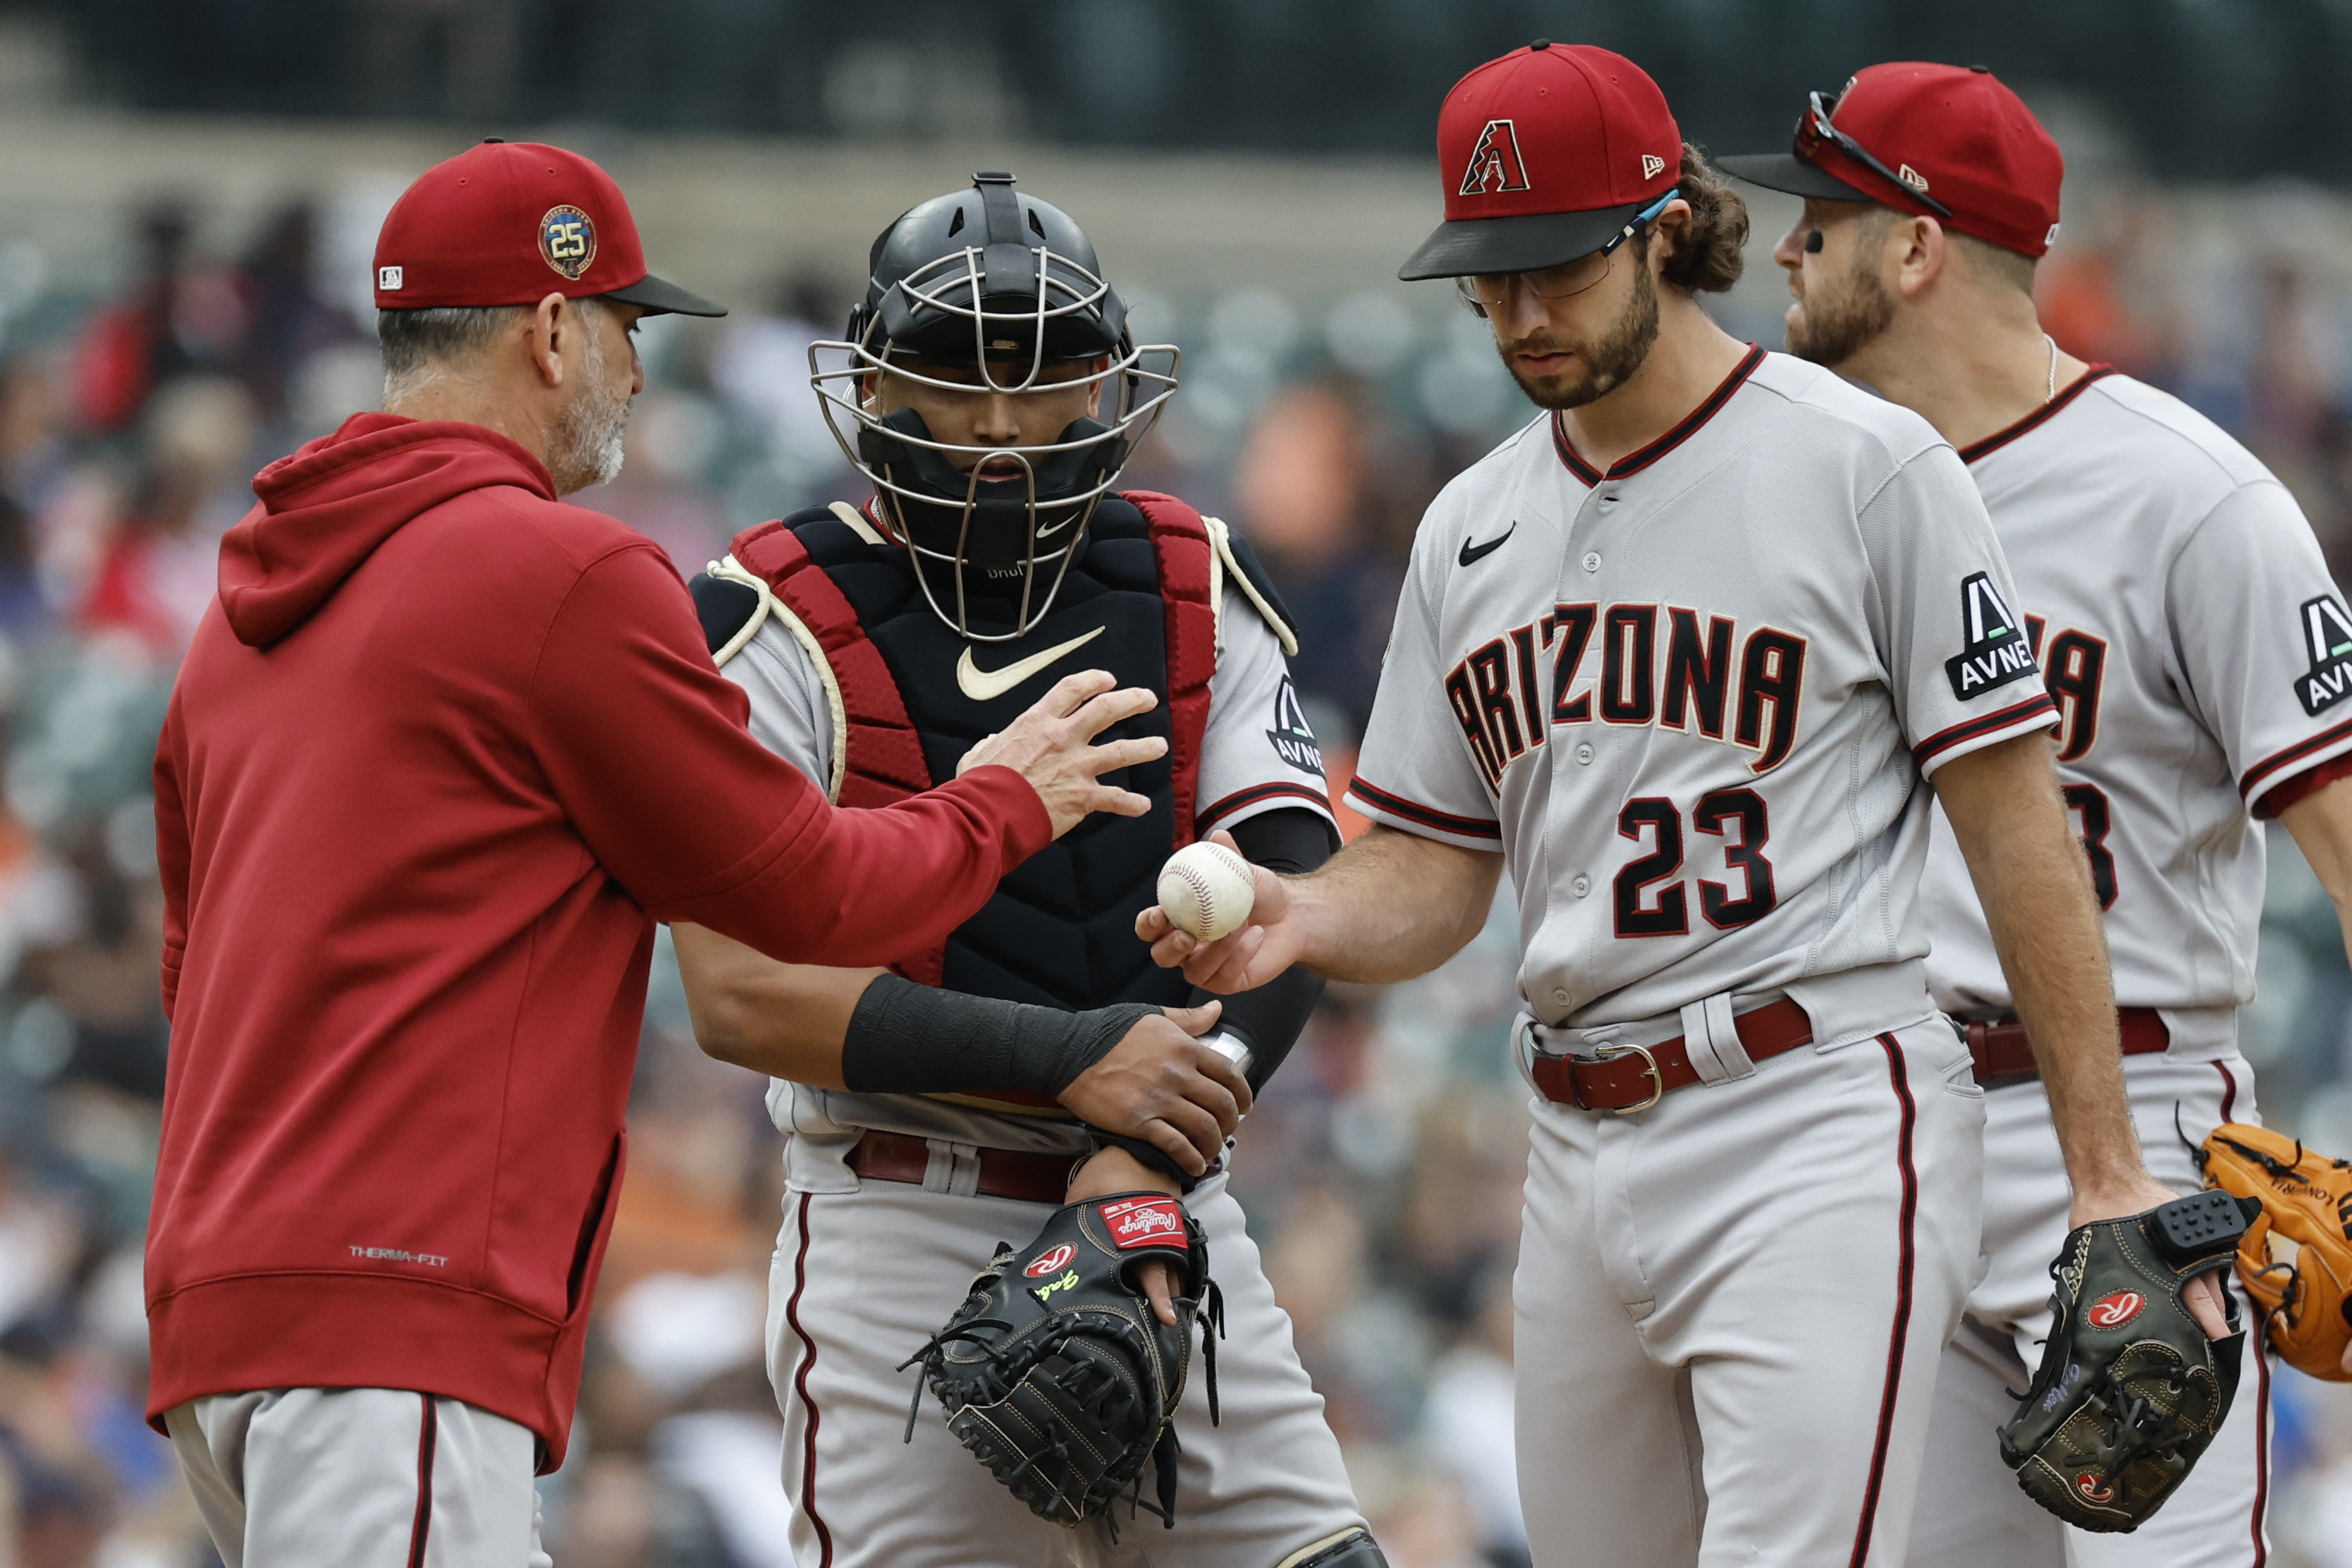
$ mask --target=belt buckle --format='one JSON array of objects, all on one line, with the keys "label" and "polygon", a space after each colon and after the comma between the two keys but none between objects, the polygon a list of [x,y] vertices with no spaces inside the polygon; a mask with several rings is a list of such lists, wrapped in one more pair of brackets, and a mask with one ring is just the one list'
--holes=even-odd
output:
[{"label": "belt buckle", "polygon": [[1638,1044],[1612,1043],[1602,1047],[1591,1060],[1596,1063],[1609,1061],[1628,1054],[1639,1055],[1653,1086],[1649,1098],[1638,1104],[1619,1108],[1607,1108],[1611,1115],[1626,1116],[1646,1110],[1660,1102],[1664,1091],[1662,1074],[1651,1050]]}]

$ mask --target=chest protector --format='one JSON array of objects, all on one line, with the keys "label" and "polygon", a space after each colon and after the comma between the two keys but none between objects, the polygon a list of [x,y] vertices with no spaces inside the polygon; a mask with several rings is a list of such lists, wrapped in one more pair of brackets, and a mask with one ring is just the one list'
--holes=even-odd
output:
[{"label": "chest protector", "polygon": [[[1140,818],[1095,814],[1013,870],[983,909],[936,947],[905,955],[891,967],[911,980],[975,994],[1080,1010],[1124,1002],[1181,1006],[1191,994],[1181,972],[1159,968],[1132,932],[1135,913],[1155,901],[1157,875],[1169,854],[1192,839],[1197,779],[1215,662],[1223,553],[1202,516],[1180,500],[1148,491],[1105,497],[1045,619],[1016,641],[974,645],[955,635],[926,603],[907,552],[879,537],[869,518],[840,505],[748,529],[732,542],[731,566],[768,590],[789,629],[823,665],[834,721],[833,796],[843,807],[885,806],[950,779],[971,744],[1008,725],[1059,679],[1082,668],[1108,668],[1120,684],[1163,692],[1160,706],[1103,731],[1100,742],[1156,734],[1170,742],[1162,759],[1104,778],[1150,801]],[[1061,1112],[1048,1096],[1012,1092],[977,1097],[992,1109]],[[757,616],[721,653],[722,662],[766,617]]]}]

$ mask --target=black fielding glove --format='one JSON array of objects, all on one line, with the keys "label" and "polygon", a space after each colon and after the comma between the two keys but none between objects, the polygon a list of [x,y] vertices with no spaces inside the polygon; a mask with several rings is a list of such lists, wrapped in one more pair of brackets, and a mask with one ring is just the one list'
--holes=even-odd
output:
[{"label": "black fielding glove", "polygon": [[[2187,1475],[2227,1416],[2238,1378],[2243,1331],[2210,1341],[2182,1302],[2181,1290],[2193,1278],[2228,1268],[2251,1215],[2236,1198],[2211,1191],[2172,1201],[2143,1215],[2086,1225],[2072,1232],[2053,1264],[2053,1322],[2042,1360],[2016,1415],[1998,1433],[2001,1456],[2030,1497],[2067,1523],[2089,1531],[2130,1532],[2153,1515]],[[2235,1300],[2222,1291],[2231,1327],[2238,1323]]]},{"label": "black fielding glove", "polygon": [[[910,1440],[925,1383],[942,1404],[950,1430],[1038,1517],[1068,1528],[1102,1514],[1122,1492],[1173,1526],[1178,1444],[1171,1420],[1183,1391],[1195,1324],[1201,1328],[1213,1423],[1217,1417],[1213,1327],[1222,1332],[1222,1301],[1209,1277],[1206,1247],[1198,1225],[1174,1196],[1134,1191],[1071,1204],[1055,1212],[1024,1250],[1003,1243],[948,1324],[901,1367],[922,1364],[906,1430]],[[1169,1262],[1181,1279],[1174,1327],[1162,1325],[1135,1279],[1136,1265],[1148,1259]],[[1142,1472],[1148,1460],[1156,1466],[1155,1503],[1142,1500]]]}]

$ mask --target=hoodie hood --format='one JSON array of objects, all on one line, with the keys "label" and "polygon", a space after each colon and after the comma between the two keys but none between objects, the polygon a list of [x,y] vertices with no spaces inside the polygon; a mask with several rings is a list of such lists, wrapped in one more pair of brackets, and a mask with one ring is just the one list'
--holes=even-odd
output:
[{"label": "hoodie hood", "polygon": [[223,537],[217,593],[227,621],[240,642],[260,647],[285,637],[314,612],[386,539],[414,518],[467,491],[496,486],[520,486],[550,501],[557,498],[544,465],[513,440],[484,426],[451,421],[419,421],[385,414],[362,414],[261,471],[252,486],[260,504]]}]

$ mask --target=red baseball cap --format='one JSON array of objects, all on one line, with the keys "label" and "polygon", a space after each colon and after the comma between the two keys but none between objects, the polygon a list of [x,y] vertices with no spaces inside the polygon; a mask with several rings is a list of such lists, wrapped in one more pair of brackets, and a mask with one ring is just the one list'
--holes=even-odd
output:
[{"label": "red baseball cap", "polygon": [[1833,101],[1824,99],[1832,129],[1866,155],[1858,160],[1835,137],[1816,134],[1809,105],[1792,153],[1733,156],[1717,160],[1723,170],[1758,185],[1815,199],[1874,202],[1914,216],[1937,216],[1951,228],[2033,258],[2044,255],[2057,234],[2064,162],[2057,144],[2019,97],[1984,68],[1900,62],[1870,66],[1853,77]]},{"label": "red baseball cap", "polygon": [[532,304],[553,291],[571,299],[601,296],[640,306],[646,312],[721,317],[725,309],[648,273],[637,231],[625,198],[613,179],[589,159],[551,145],[490,140],[426,171],[400,197],[383,224],[375,253],[375,301],[379,310]]},{"label": "red baseball cap", "polygon": [[1630,60],[1599,47],[1538,41],[1478,67],[1454,86],[1441,109],[1437,139],[1446,219],[1398,271],[1402,280],[1522,271],[1552,266],[1597,250],[1676,185],[1683,143],[1676,122],[1655,82]]}]

